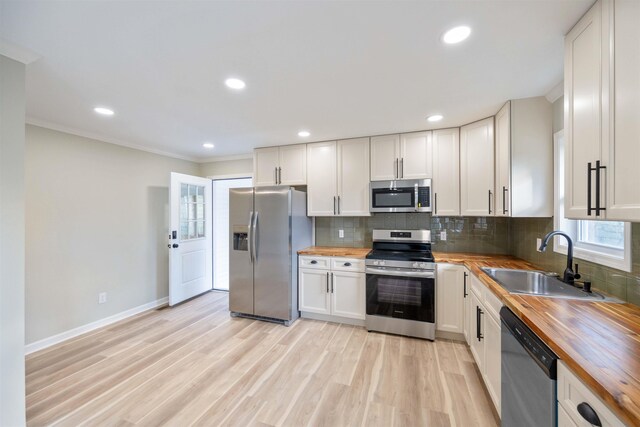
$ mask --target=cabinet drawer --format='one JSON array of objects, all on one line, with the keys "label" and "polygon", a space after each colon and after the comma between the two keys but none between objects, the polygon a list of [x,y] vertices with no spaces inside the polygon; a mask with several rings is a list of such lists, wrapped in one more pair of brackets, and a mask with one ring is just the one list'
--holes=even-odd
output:
[{"label": "cabinet drawer", "polygon": [[364,260],[359,259],[339,258],[332,258],[331,261],[331,269],[337,271],[345,271],[360,272],[364,272],[365,268],[365,264]]},{"label": "cabinet drawer", "polygon": [[330,270],[330,258],[326,257],[316,256],[299,256],[299,267],[303,268],[314,269],[319,269]]},{"label": "cabinet drawer", "polygon": [[620,427],[625,426],[602,401],[578,378],[574,375],[562,361],[558,362],[558,384],[557,388],[558,402],[564,409],[571,420],[578,426],[587,426],[591,425],[579,414],[577,407],[582,403],[586,403],[595,411],[601,422],[603,427],[611,426]]}]

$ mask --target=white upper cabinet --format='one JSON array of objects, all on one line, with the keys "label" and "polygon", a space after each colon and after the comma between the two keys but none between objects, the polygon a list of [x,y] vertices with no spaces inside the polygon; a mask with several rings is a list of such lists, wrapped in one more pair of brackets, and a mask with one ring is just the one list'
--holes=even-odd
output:
[{"label": "white upper cabinet", "polygon": [[337,142],[337,173],[338,215],[345,216],[369,216],[369,199],[370,195],[369,178],[369,138],[359,138],[357,139],[342,140]]},{"label": "white upper cabinet", "polygon": [[640,169],[639,165],[640,155],[640,2],[636,0],[615,0],[613,13],[614,30],[612,34],[612,63],[613,73],[611,77],[610,96],[608,103],[612,110],[609,116],[612,122],[609,126],[609,135],[603,148],[602,154],[603,164],[607,166],[605,183],[607,197],[606,218],[610,220],[623,220],[640,223]]},{"label": "white upper cabinet", "polygon": [[400,136],[398,135],[373,136],[370,141],[371,146],[370,163],[371,167],[370,176],[370,181],[394,180],[399,178]]},{"label": "white upper cabinet", "polygon": [[254,186],[282,185],[306,185],[307,152],[305,144],[294,145],[275,147],[261,148],[254,150]]},{"label": "white upper cabinet", "polygon": [[400,135],[399,179],[424,179],[432,177],[432,134],[430,131],[410,133]]},{"label": "white upper cabinet", "polygon": [[308,164],[307,177],[307,216],[330,216],[337,215],[337,176],[336,153],[336,141],[330,142],[312,143],[307,145],[307,150],[308,158],[313,160]]},{"label": "white upper cabinet", "polygon": [[433,156],[433,179],[432,183],[433,197],[433,216],[460,216],[460,155],[459,128],[448,129],[436,130],[432,132]]},{"label": "white upper cabinet", "polygon": [[495,201],[494,184],[494,118],[492,117],[460,127],[460,139],[461,215],[466,216],[493,216],[495,212],[494,205]]},{"label": "white upper cabinet", "polygon": [[254,186],[262,186],[277,185],[278,181],[279,152],[279,147],[271,147],[267,148],[263,148],[254,150]]},{"label": "white upper cabinet", "polygon": [[432,152],[431,131],[394,135],[377,136],[371,138],[371,166],[370,181],[406,179],[419,179],[432,178],[432,163],[431,156]]},{"label": "white upper cabinet", "polygon": [[598,0],[565,37],[565,136],[566,140],[565,159],[565,213],[567,217],[581,219],[604,219],[636,222],[640,221],[640,169],[637,164],[640,157],[640,145],[638,138],[640,131],[640,68],[640,2],[633,0]]},{"label": "white upper cabinet", "polygon": [[553,217],[553,151],[552,128],[552,105],[543,97],[530,98],[513,100],[505,104],[495,117],[496,179],[495,216],[528,217]]},{"label": "white upper cabinet", "polygon": [[346,140],[319,143],[307,144],[308,158],[313,160],[309,163],[307,174],[307,216],[369,216],[369,138],[359,138]]}]

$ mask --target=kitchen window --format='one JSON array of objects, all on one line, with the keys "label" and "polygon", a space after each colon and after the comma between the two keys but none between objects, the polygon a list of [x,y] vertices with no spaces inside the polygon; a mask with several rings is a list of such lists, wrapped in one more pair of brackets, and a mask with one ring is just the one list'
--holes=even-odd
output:
[{"label": "kitchen window", "polygon": [[[566,219],[564,213],[564,169],[565,165],[564,152],[564,132],[559,130],[554,136],[555,176],[555,205],[554,228],[563,231],[571,236],[574,242],[574,257],[625,271],[631,271],[631,224],[627,222],[578,220]],[[567,253],[566,240],[554,237],[554,251],[563,254]]]}]

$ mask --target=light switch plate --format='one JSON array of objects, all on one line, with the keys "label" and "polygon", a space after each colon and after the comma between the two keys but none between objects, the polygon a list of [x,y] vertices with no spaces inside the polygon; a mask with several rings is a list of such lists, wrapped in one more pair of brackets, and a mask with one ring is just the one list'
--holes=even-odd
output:
[{"label": "light switch plate", "polygon": [[339,231],[339,238],[344,238],[344,231],[345,230],[341,229]]},{"label": "light switch plate", "polygon": [[539,238],[537,238],[536,241],[536,251],[540,252],[540,250],[539,249],[542,243],[542,240]]},{"label": "light switch plate", "polygon": [[107,293],[105,292],[100,292],[98,296],[98,302],[99,304],[103,304],[107,302]]},{"label": "light switch plate", "polygon": [[441,231],[440,234],[440,240],[442,241],[446,241],[447,239],[447,235],[446,231]]}]

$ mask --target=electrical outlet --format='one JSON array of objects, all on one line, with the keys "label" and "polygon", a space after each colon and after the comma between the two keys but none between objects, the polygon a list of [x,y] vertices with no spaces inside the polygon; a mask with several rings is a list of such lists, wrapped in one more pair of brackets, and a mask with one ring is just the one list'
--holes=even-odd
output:
[{"label": "electrical outlet", "polygon": [[541,252],[540,249],[539,249],[542,243],[542,239],[541,238],[537,238],[536,241],[536,251]]},{"label": "electrical outlet", "polygon": [[106,292],[102,292],[98,294],[98,302],[99,304],[103,304],[107,302],[107,294]]},{"label": "electrical outlet", "polygon": [[445,241],[447,240],[447,236],[446,229],[445,231],[441,231],[440,234],[440,239],[441,241]]},{"label": "electrical outlet", "polygon": [[339,231],[339,238],[344,238],[344,231],[345,230],[341,229]]}]

